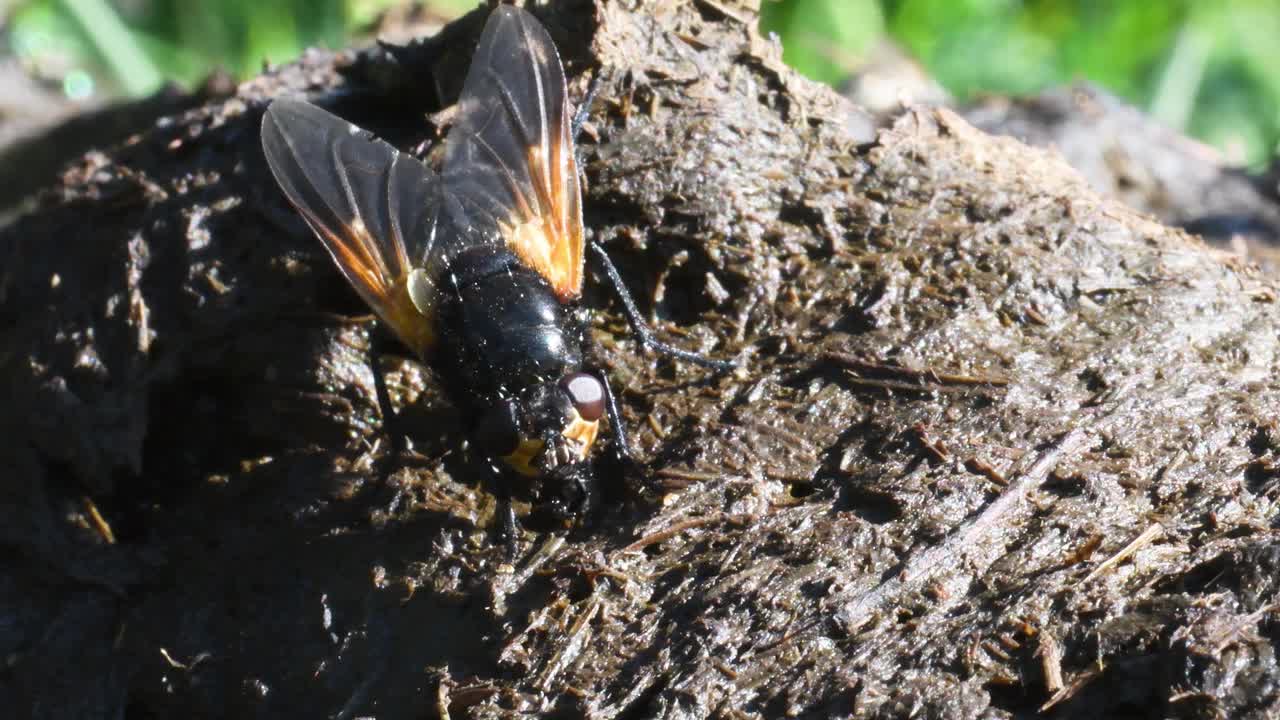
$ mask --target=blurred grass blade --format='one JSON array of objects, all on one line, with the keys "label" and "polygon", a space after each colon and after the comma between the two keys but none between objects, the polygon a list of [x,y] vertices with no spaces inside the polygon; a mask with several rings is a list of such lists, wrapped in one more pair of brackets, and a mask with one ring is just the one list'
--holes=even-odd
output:
[{"label": "blurred grass blade", "polygon": [[111,6],[104,0],[60,0],[68,13],[81,27],[83,31],[91,40],[121,87],[131,96],[140,96],[153,92],[163,84],[163,76],[143,50]]},{"label": "blurred grass blade", "polygon": [[1172,53],[1156,85],[1150,109],[1153,116],[1170,127],[1181,131],[1187,127],[1199,92],[1200,86],[1213,46],[1212,39],[1200,29],[1188,24],[1181,28],[1177,34]]},{"label": "blurred grass blade", "polygon": [[308,19],[313,21],[332,11],[332,3],[318,2],[305,19],[302,12],[295,14],[287,4],[258,3],[243,5],[242,10],[247,32],[245,43],[237,62],[238,71],[242,76],[249,75],[258,70],[266,60],[275,63],[286,62],[298,56],[311,39],[299,26],[299,20]]},{"label": "blurred grass blade", "polygon": [[874,0],[794,0],[790,2],[773,2],[762,5],[761,24],[766,32],[776,32],[784,38],[784,58],[788,64],[813,79],[834,84],[845,78],[864,58],[865,51],[884,30],[884,20],[879,3]]}]

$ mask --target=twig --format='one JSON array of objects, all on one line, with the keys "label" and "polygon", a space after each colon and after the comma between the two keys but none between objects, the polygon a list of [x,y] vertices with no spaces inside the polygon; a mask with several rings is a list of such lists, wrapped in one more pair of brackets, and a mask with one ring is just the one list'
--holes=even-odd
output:
[{"label": "twig", "polygon": [[948,460],[950,456],[948,451],[942,443],[931,436],[928,426],[923,423],[917,423],[912,427],[912,431],[915,435],[918,441],[928,454],[937,462],[944,462]]},{"label": "twig", "polygon": [[710,473],[687,470],[681,470],[677,468],[662,468],[657,470],[654,474],[658,477],[666,479],[672,479],[683,480],[691,482],[710,482],[720,479],[722,475],[715,473]]},{"label": "twig", "polygon": [[1063,563],[1064,567],[1078,564],[1089,560],[1097,549],[1102,543],[1105,537],[1101,534],[1095,533],[1090,536],[1085,542],[1078,547],[1074,549],[1064,558]]},{"label": "twig", "polygon": [[1061,688],[1047,701],[1039,707],[1039,713],[1044,714],[1057,705],[1064,701],[1069,699],[1075,695],[1083,688],[1094,680],[1102,673],[1098,670],[1090,669],[1079,676],[1072,681],[1071,685]]},{"label": "twig", "polygon": [[1042,632],[1040,636],[1040,645],[1037,653],[1041,661],[1042,669],[1047,692],[1052,696],[1058,693],[1065,686],[1062,674],[1062,647],[1055,638],[1047,632]]},{"label": "twig", "polygon": [[972,473],[982,476],[992,483],[1001,487],[1006,487],[1008,484],[1008,479],[993,466],[986,461],[975,456],[967,459],[964,463],[965,469]]},{"label": "twig", "polygon": [[1250,625],[1255,625],[1265,616],[1280,608],[1276,603],[1270,603],[1247,615],[1241,616],[1214,635],[1209,636],[1209,643],[1215,654],[1220,653],[1238,637]]},{"label": "twig", "polygon": [[1033,464],[1012,482],[1003,494],[984,509],[978,516],[961,527],[941,544],[929,549],[910,559],[899,573],[854,600],[848,606],[846,615],[852,618],[868,616],[891,599],[920,588],[943,568],[959,566],[956,560],[970,548],[984,545],[1021,505],[1027,492],[1042,482],[1064,455],[1070,455],[1082,447],[1088,435],[1077,428],[1070,431],[1057,442],[1040,453]]},{"label": "twig", "polygon": [[116,539],[114,533],[110,525],[100,512],[93,500],[87,496],[83,496],[82,502],[91,523],[94,528],[107,544],[116,544]]},{"label": "twig", "polygon": [[575,621],[569,630],[566,641],[558,643],[559,648],[547,665],[540,680],[541,687],[549,691],[556,678],[579,654],[592,635],[589,625],[600,609],[601,601],[593,595],[587,602],[587,606]]},{"label": "twig", "polygon": [[932,386],[942,387],[951,386],[972,387],[976,386],[1005,387],[1010,383],[1007,378],[996,376],[984,376],[941,372],[928,368],[920,370],[863,359],[843,352],[830,351],[821,355],[821,361],[840,366],[861,376],[872,374],[896,378],[903,381],[908,381],[916,389],[928,388]]},{"label": "twig", "polygon": [[1130,557],[1144,547],[1163,534],[1163,527],[1158,523],[1153,523],[1133,540],[1118,552],[1102,562],[1082,580],[1082,584],[1088,583]]},{"label": "twig", "polygon": [[968,391],[968,387],[930,385],[924,385],[903,381],[867,379],[850,373],[842,380],[849,385],[891,391],[915,393],[944,393],[963,392]]},{"label": "twig", "polygon": [[671,538],[689,529],[720,522],[727,522],[735,524],[745,524],[748,520],[747,516],[741,515],[732,515],[720,512],[709,515],[690,519],[675,523],[663,529],[642,537],[621,549],[625,552],[632,552],[640,550],[650,545],[658,543]]}]

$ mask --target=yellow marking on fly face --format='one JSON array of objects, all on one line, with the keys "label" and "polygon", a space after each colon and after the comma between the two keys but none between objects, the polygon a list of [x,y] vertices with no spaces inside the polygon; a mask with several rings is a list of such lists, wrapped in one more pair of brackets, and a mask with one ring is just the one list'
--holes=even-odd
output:
[{"label": "yellow marking on fly face", "polygon": [[[575,461],[585,461],[599,432],[599,421],[587,421],[580,417],[575,410],[573,418],[562,432],[562,436],[567,440],[567,445],[573,454]],[[501,458],[507,465],[523,476],[534,478],[544,474],[533,466],[533,462],[544,449],[544,442],[540,439],[522,439],[515,451]]]},{"label": "yellow marking on fly face", "polygon": [[542,450],[544,444],[541,439],[522,439],[516,450],[510,454],[502,456],[502,460],[519,473],[527,477],[537,477],[542,474],[532,467],[532,462]]},{"label": "yellow marking on fly face", "polygon": [[599,429],[599,420],[588,421],[581,418],[575,411],[575,418],[561,434],[570,441],[570,447],[574,448],[579,460],[585,460],[590,449],[594,443]]}]

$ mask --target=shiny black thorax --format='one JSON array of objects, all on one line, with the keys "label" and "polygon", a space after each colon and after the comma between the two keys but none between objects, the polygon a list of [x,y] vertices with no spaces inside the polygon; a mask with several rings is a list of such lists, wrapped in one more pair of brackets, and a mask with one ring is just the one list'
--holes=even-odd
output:
[{"label": "shiny black thorax", "polygon": [[543,277],[520,261],[512,251],[501,245],[483,243],[451,252],[439,281],[443,285],[436,310],[437,334],[446,340],[436,351],[435,365],[456,403],[477,411],[500,399],[515,399],[530,387],[559,379],[581,366],[583,359],[584,329],[571,308],[561,302]]}]

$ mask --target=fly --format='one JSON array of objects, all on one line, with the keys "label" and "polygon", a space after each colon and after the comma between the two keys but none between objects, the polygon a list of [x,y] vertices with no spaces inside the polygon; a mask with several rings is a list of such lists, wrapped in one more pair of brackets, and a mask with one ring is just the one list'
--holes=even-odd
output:
[{"label": "fly", "polygon": [[[471,435],[478,448],[522,478],[559,482],[558,498],[576,492],[572,505],[589,508],[596,498],[587,465],[606,415],[620,455],[628,453],[625,430],[605,374],[588,363],[588,336],[579,307],[587,246],[598,256],[641,342],[659,352],[721,370],[734,365],[669,346],[653,338],[602,246],[585,240],[574,136],[581,119],[571,116],[562,64],[549,34],[527,11],[502,4],[488,18],[466,78],[438,172],[343,119],[302,101],[277,99],[265,112],[261,134],[266,159],[280,187],[323,244],[348,282],[401,341],[432,367],[465,417],[473,419]],[[508,530],[515,524],[508,505]]]}]

